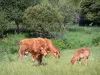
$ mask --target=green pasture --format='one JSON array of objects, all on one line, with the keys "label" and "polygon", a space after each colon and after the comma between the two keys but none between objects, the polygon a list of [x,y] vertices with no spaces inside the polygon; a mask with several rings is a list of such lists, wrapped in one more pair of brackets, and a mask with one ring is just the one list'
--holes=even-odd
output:
[{"label": "green pasture", "polygon": [[[72,26],[70,27],[69,27],[67,32],[65,32],[63,38],[59,38],[55,39],[53,38],[51,39],[53,43],[57,48],[61,50],[61,57],[60,59],[56,59],[53,55],[48,55],[47,57],[43,57],[43,61],[44,65],[39,66],[38,67],[36,59],[34,63],[31,62],[31,55],[25,58],[25,56],[20,63],[17,59],[18,55],[18,44],[21,39],[28,38],[25,35],[27,34],[10,34],[2,40],[0,40],[0,75],[100,75],[100,37],[100,28],[98,27],[86,27]],[[84,61],[83,59],[80,63],[76,63],[75,65],[72,65],[70,62],[70,60],[73,55],[75,51],[83,47],[87,47],[91,48],[91,53],[89,58],[89,62],[87,66]]]},{"label": "green pasture", "polygon": [[25,56],[21,62],[20,63],[17,59],[18,54],[11,55],[11,59],[13,59],[13,61],[8,61],[7,57],[6,60],[5,60],[1,62],[0,63],[0,75],[34,75],[32,74],[37,75],[100,75],[100,53],[99,55],[100,51],[100,47],[93,47],[91,50],[91,54],[90,56],[88,65],[86,65],[83,59],[80,63],[75,63],[77,64],[73,65],[70,63],[70,59],[72,56],[74,52],[74,50],[70,50],[64,51],[61,52],[61,58],[59,60],[55,59],[56,58],[51,55],[47,55],[49,56],[43,58],[43,63],[46,65],[37,66],[37,62],[36,60],[33,64],[31,61],[31,57],[30,55],[27,57],[25,59]]}]

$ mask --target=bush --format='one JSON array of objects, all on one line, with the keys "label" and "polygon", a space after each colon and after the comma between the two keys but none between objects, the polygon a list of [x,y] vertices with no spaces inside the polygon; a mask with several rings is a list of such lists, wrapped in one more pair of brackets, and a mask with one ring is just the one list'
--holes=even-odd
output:
[{"label": "bush", "polygon": [[[87,29],[86,30],[83,28],[83,29],[81,28],[82,30],[81,31],[79,30],[78,31],[74,31],[74,32],[73,31],[66,32],[66,36],[64,36],[64,38],[61,38],[60,39],[58,38],[58,39],[52,39],[53,42],[54,44],[58,49],[64,50],[64,49],[76,49],[76,48],[80,48],[80,47],[91,47],[92,46],[92,37],[93,36],[92,33],[91,34],[87,34]],[[80,31],[79,33],[78,31]],[[80,28],[79,28],[80,29]],[[80,33],[81,32],[81,33]]]},{"label": "bush", "polygon": [[57,48],[62,50],[67,48],[67,47],[63,40],[61,39],[55,39],[57,40],[53,39],[52,40],[53,43]]},{"label": "bush", "polygon": [[76,11],[75,7],[73,6],[72,5],[70,2],[65,2],[64,4],[59,6],[59,10],[61,11],[63,16],[64,16],[64,23],[67,24],[69,23],[70,24],[76,23],[77,22],[77,18],[79,18],[79,16],[77,12]]},{"label": "bush", "polygon": [[99,27],[100,25],[100,20],[99,22],[100,18],[99,15],[100,17],[100,11],[99,13],[100,7],[100,0],[82,0],[80,3],[80,10],[81,18],[82,16],[84,20],[89,21],[90,21],[91,26],[93,23],[93,25],[98,24]]},{"label": "bush", "polygon": [[0,11],[0,36],[4,37],[3,36],[4,30],[6,30],[7,29],[9,25],[7,24],[9,23],[7,19],[5,17],[5,12],[1,11]]},{"label": "bush", "polygon": [[100,34],[98,35],[97,36],[93,37],[92,41],[92,45],[96,46],[100,45]]},{"label": "bush", "polygon": [[24,27],[28,29],[33,30],[35,32],[43,33],[48,32],[48,33],[53,32],[59,32],[64,31],[64,26],[62,22],[63,22],[63,18],[57,10],[58,9],[54,8],[50,5],[38,5],[34,6],[31,6],[27,8],[23,14],[23,18],[22,18]]}]

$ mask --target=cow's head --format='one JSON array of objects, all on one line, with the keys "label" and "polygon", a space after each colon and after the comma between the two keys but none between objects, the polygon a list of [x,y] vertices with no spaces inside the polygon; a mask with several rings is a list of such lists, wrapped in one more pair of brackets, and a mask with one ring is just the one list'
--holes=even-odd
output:
[{"label": "cow's head", "polygon": [[59,50],[53,51],[48,49],[47,52],[47,54],[53,54],[58,60],[60,57],[60,51]]},{"label": "cow's head", "polygon": [[54,56],[59,59],[60,57],[60,51],[58,50],[52,54],[54,55]]}]

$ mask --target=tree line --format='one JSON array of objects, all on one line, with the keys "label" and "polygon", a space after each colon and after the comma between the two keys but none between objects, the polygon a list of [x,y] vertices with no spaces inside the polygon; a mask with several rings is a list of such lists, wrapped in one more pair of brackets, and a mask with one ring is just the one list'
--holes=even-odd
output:
[{"label": "tree line", "polygon": [[49,34],[56,33],[56,34],[61,32],[62,33],[66,31],[67,29],[67,25],[75,24],[76,23],[84,26],[85,25],[91,26],[96,25],[100,26],[100,20],[99,22],[100,16],[100,0],[47,0],[47,3],[45,3],[45,0],[0,0],[0,35],[3,37],[4,34],[9,32],[6,30],[14,29],[15,34],[16,33],[20,33],[22,30],[31,33],[39,33],[43,34],[44,33]]}]

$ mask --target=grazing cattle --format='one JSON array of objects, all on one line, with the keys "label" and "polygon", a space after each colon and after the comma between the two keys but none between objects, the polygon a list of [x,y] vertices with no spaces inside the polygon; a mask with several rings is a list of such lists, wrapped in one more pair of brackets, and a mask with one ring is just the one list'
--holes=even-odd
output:
[{"label": "grazing cattle", "polygon": [[19,54],[19,58],[18,56],[19,60],[22,59],[23,56],[26,55],[26,51],[27,52],[32,54],[32,60],[33,62],[35,57],[36,58],[40,65],[42,62],[42,57],[45,56],[50,53],[51,54],[52,54],[58,58],[60,58],[60,51],[55,48],[55,47],[49,39],[43,38],[33,38],[31,39],[27,39],[21,40],[19,44],[20,44]]},{"label": "grazing cattle", "polygon": [[90,53],[90,49],[88,48],[83,48],[79,50],[74,53],[74,55],[71,59],[71,63],[73,64],[77,62],[81,61],[81,59],[85,59],[87,65],[88,61],[88,60]]},{"label": "grazing cattle", "polygon": [[[45,42],[42,38],[33,38],[31,39],[25,39],[21,40],[19,44],[20,44],[19,53],[19,57],[18,58],[19,60],[22,59],[23,55],[24,57],[25,52],[28,52],[32,54],[32,61],[34,61],[34,58],[38,58],[39,55],[46,55],[47,53],[45,49],[47,48],[47,46]],[[40,61],[39,63],[41,63]]]}]

